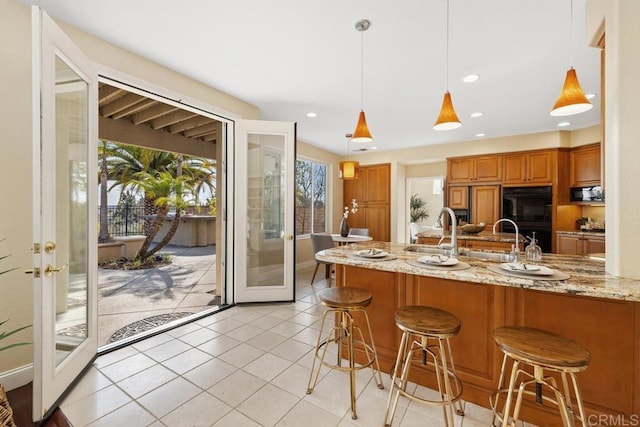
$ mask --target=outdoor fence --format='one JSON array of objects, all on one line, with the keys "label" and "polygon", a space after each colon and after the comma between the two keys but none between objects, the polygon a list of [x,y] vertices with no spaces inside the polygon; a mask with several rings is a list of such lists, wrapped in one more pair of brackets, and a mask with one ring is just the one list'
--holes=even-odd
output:
[{"label": "outdoor fence", "polygon": [[[144,206],[133,206],[125,204],[123,205],[107,206],[108,227],[109,233],[112,236],[144,235]],[[98,209],[98,223],[100,223],[100,209]]]}]

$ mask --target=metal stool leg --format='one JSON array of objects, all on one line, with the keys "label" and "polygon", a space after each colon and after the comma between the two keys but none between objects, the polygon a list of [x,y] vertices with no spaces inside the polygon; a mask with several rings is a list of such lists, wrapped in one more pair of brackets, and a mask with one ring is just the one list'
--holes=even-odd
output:
[{"label": "metal stool leg", "polygon": [[[402,362],[404,354],[406,351],[406,343],[408,340],[408,332],[404,331],[402,335],[396,360],[392,375],[388,400],[384,419],[385,421],[384,426],[391,426],[395,413],[400,395],[400,393],[397,387],[396,380],[398,376],[398,371],[403,368]],[[393,399],[393,406],[391,403]]]}]

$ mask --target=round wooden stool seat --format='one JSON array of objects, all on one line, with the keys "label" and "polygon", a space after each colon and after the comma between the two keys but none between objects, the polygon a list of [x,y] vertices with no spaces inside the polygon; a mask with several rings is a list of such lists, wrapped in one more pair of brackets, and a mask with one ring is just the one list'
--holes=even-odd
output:
[{"label": "round wooden stool seat", "polygon": [[434,307],[424,306],[407,306],[395,312],[395,319],[396,323],[400,329],[407,330],[413,333],[437,336],[452,336],[458,333],[461,327],[461,321],[454,315],[448,312]]},{"label": "round wooden stool seat", "polygon": [[502,327],[494,330],[493,335],[498,347],[504,352],[533,363],[555,368],[584,368],[589,364],[591,357],[587,348],[571,340],[547,331],[525,327]]},{"label": "round wooden stool seat", "polygon": [[365,289],[350,287],[336,287],[324,289],[319,293],[319,297],[323,305],[332,308],[341,308],[345,309],[352,308],[358,308],[367,307],[372,302],[372,296],[371,292]]}]

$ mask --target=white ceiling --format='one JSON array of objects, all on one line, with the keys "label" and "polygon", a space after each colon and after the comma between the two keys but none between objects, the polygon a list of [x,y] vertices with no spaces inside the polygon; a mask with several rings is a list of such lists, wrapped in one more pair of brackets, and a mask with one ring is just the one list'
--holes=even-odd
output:
[{"label": "white ceiling", "polygon": [[[449,89],[463,126],[456,130],[441,132],[432,130],[446,87],[446,0],[137,0],[20,0],[26,3],[41,5],[51,16],[260,107],[262,119],[298,122],[298,139],[340,154],[347,154],[345,134],[354,130],[360,106],[360,34],[353,26],[358,19],[368,18],[372,26],[364,35],[364,106],[374,141],[364,146],[386,150],[478,139],[476,133],[487,133],[485,138],[557,130],[562,119],[548,115],[557,97],[572,58],[584,91],[599,95],[600,81],[599,50],[585,46],[584,33],[585,0],[573,0],[573,41],[570,46],[570,0],[450,0]],[[567,118],[570,130],[600,123],[600,96],[595,97],[593,110]],[[472,73],[481,75],[476,83],[461,83],[462,77]],[[485,113],[481,118],[469,117],[476,110]],[[305,117],[309,110],[318,113],[315,119]]]}]

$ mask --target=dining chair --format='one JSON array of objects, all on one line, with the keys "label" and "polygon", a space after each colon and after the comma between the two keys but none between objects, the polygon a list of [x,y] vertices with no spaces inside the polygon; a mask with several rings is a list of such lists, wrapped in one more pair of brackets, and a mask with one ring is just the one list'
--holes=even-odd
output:
[{"label": "dining chair", "polygon": [[349,233],[349,235],[356,236],[369,236],[369,229],[367,228],[350,228]]},{"label": "dining chair", "polygon": [[[310,239],[311,237],[312,252],[313,250],[314,255],[320,251],[327,249],[333,248],[334,246],[333,238],[330,234],[322,233],[316,234],[311,234]],[[316,266],[312,277],[311,284],[312,286],[316,275],[318,268],[321,264],[325,264],[326,272],[326,277],[329,281],[329,288],[331,285],[331,263],[316,260]]]}]

